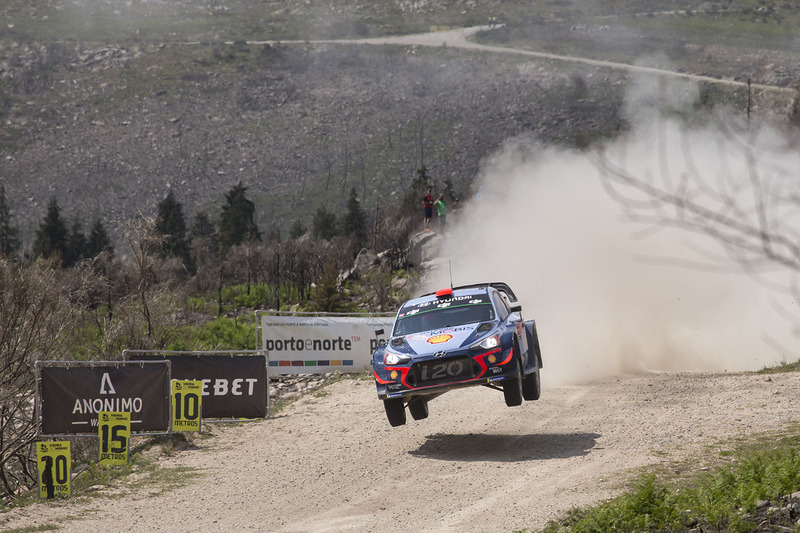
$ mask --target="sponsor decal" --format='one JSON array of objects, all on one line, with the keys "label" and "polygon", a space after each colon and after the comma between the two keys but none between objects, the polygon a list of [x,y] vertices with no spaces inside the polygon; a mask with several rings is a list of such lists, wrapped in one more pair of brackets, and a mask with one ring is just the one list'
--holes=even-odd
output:
[{"label": "sponsor decal", "polygon": [[417,313],[430,307],[437,308],[444,308],[452,306],[453,304],[464,305],[471,305],[486,304],[490,303],[489,295],[484,294],[468,295],[455,296],[444,301],[433,299],[415,303],[407,303],[403,306],[398,315],[399,318]]},{"label": "sponsor decal", "polygon": [[444,343],[448,341],[454,337],[449,334],[439,334],[427,339],[428,344],[439,344]]}]

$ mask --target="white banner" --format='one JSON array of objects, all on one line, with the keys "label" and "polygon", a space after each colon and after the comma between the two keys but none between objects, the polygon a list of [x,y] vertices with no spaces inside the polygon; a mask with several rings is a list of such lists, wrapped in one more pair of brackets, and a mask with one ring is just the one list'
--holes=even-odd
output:
[{"label": "white banner", "polygon": [[299,374],[339,372],[346,373],[359,373],[371,368],[372,354],[379,340],[374,333],[379,329],[385,330],[380,340],[387,340],[395,317],[336,316],[297,316],[261,315],[262,348],[269,353],[269,375],[282,374]]}]

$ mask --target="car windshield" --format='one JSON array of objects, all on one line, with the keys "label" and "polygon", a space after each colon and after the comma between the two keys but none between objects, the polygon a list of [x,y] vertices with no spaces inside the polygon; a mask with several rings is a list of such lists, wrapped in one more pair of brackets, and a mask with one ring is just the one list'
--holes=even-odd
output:
[{"label": "car windshield", "polygon": [[495,315],[492,305],[486,300],[481,302],[422,310],[418,308],[406,313],[401,312],[396,321],[393,336],[407,335],[419,332],[440,329],[455,326],[494,320]]}]

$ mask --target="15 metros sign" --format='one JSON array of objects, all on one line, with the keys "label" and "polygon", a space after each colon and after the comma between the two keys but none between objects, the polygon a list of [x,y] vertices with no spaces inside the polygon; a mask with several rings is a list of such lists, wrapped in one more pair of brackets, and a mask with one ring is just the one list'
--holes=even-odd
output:
[{"label": "15 metros sign", "polygon": [[170,406],[170,367],[168,361],[151,362],[37,362],[37,432],[38,436],[98,435],[98,414],[104,411],[131,412],[131,433],[144,434],[168,433],[171,425]]},{"label": "15 metros sign", "polygon": [[269,353],[270,374],[293,374],[338,372],[349,373],[358,373],[369,369],[373,352],[377,346],[376,330],[383,329],[385,332],[381,340],[385,340],[392,327],[393,316],[323,316],[277,315],[261,314],[262,347]]}]

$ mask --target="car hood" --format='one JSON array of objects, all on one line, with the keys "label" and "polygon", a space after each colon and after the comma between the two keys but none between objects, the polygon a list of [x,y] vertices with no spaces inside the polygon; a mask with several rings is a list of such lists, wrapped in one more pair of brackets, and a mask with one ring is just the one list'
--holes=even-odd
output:
[{"label": "car hood", "polygon": [[[478,339],[476,331],[480,324],[476,323],[421,332],[404,336],[405,343],[401,346],[391,346],[392,350],[404,353],[423,355],[429,355],[436,352],[456,350],[469,345]],[[488,335],[491,331],[484,331],[480,336]]]}]

